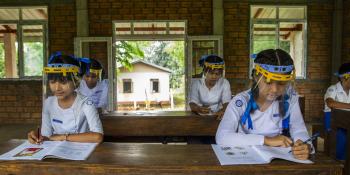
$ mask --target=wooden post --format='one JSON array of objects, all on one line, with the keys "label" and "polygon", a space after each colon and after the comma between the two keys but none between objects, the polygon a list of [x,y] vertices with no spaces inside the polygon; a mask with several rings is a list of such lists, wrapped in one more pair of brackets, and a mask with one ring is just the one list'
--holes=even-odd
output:
[{"label": "wooden post", "polygon": [[5,58],[5,77],[8,78],[17,78],[18,76],[17,72],[16,53],[16,44],[15,46],[16,38],[16,34],[14,33],[5,33],[4,36],[4,40]]}]

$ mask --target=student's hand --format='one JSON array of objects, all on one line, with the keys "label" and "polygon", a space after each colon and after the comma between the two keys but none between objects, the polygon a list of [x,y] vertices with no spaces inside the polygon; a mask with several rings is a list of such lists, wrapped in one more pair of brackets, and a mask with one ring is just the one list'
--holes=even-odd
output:
[{"label": "student's hand", "polygon": [[197,112],[203,114],[208,114],[209,113],[211,109],[207,107],[204,107],[198,106]]},{"label": "student's hand", "polygon": [[294,156],[296,159],[305,160],[309,158],[309,155],[311,150],[311,146],[308,144],[303,143],[301,140],[297,140],[294,144],[292,148],[292,152]]},{"label": "student's hand", "polygon": [[280,135],[273,137],[269,137],[265,136],[264,139],[264,144],[268,146],[279,147],[287,147],[291,146],[293,142],[292,141],[290,138],[282,135]]},{"label": "student's hand", "polygon": [[32,130],[32,132],[31,130],[28,134],[28,141],[32,144],[40,144],[44,141],[44,137],[42,136],[38,137],[37,132],[36,132]]},{"label": "student's hand", "polygon": [[48,138],[52,141],[64,141],[66,137],[65,135],[61,134],[55,134],[57,135],[53,135]]}]

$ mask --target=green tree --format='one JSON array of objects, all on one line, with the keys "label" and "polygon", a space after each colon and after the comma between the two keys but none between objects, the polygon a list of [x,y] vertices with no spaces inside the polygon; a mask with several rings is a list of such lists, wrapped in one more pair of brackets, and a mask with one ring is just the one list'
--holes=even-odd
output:
[{"label": "green tree", "polygon": [[140,58],[141,60],[144,56],[144,55],[143,51],[140,48],[138,44],[134,42],[123,41],[119,41],[115,43],[116,49],[116,58],[117,64],[119,64],[131,70],[132,68],[131,62],[136,58]]},{"label": "green tree", "polygon": [[4,44],[2,43],[0,43],[0,78],[4,78],[5,76],[5,67],[4,63],[5,65],[4,58]]},{"label": "green tree", "polygon": [[25,44],[24,42],[24,47],[23,52],[24,50],[24,70],[25,76],[40,76],[42,75],[43,65],[43,43],[41,42],[26,42]]},{"label": "green tree", "polygon": [[145,61],[164,67],[169,69],[173,71],[172,72],[170,76],[170,87],[172,88],[176,88],[181,87],[182,83],[181,78],[183,77],[184,73],[184,65],[183,42],[171,41],[157,41],[152,43],[150,47],[147,48],[147,53],[144,58]]}]

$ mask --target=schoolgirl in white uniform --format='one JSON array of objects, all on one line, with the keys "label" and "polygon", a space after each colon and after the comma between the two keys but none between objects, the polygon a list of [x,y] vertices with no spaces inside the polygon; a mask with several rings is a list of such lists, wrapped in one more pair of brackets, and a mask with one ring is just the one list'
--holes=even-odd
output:
[{"label": "schoolgirl in white uniform", "polygon": [[[330,129],[331,115],[331,109],[333,108],[344,109],[350,109],[350,63],[345,63],[340,66],[340,67],[336,75],[338,78],[339,82],[334,85],[332,85],[328,88],[326,93],[324,97],[325,103],[325,110],[324,108],[325,116],[325,128],[327,132],[329,132],[331,128]],[[336,158],[340,160],[345,160],[345,158],[346,152],[345,154],[346,146],[346,130],[341,128],[337,128],[339,129],[336,132],[336,141],[337,139],[336,148]]]},{"label": "schoolgirl in white uniform", "polygon": [[41,135],[38,135],[36,131],[32,131],[28,133],[28,139],[31,143],[40,144],[43,140],[62,141],[87,142],[101,142],[103,139],[103,132],[101,122],[97,111],[93,104],[93,101],[77,92],[75,90],[79,83],[79,78],[82,74],[79,65],[79,61],[73,57],[60,54],[61,53],[55,53],[50,57],[48,66],[44,68],[44,85],[45,85],[43,97],[43,107],[42,118]]},{"label": "schoolgirl in white uniform", "polygon": [[192,82],[190,94],[190,102],[189,104],[192,111],[196,113],[203,114],[213,114],[218,116],[218,119],[221,119],[228,104],[231,99],[231,91],[229,82],[224,78],[224,63],[223,59],[216,55],[207,55],[202,57],[199,64],[203,67],[202,78],[193,79]]},{"label": "schoolgirl in white uniform", "polygon": [[308,159],[311,149],[311,145],[302,143],[309,138],[309,136],[303,120],[298,101],[298,97],[295,92],[289,88],[291,82],[295,77],[295,70],[293,65],[293,61],[289,54],[282,50],[269,49],[260,52],[254,61],[255,67],[252,72],[253,82],[252,88],[236,95],[231,101],[228,106],[221,122],[217,130],[216,139],[217,144],[222,145],[264,145],[280,147],[287,147],[292,146],[293,155],[299,159]]},{"label": "schoolgirl in white uniform", "polygon": [[84,95],[88,97],[93,101],[96,108],[100,111],[105,110],[107,109],[108,101],[108,81],[107,79],[103,79],[104,75],[104,71],[102,66],[98,61],[94,59],[88,58],[88,59],[89,60],[85,61],[85,66],[83,67],[87,70],[84,71],[85,73],[78,89],[79,92]]}]

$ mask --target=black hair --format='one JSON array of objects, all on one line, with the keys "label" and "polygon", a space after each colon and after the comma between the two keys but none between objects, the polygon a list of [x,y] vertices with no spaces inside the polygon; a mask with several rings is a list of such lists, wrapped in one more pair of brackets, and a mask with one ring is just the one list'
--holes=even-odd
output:
[{"label": "black hair", "polygon": [[[221,63],[225,61],[220,57],[216,55],[209,55],[204,58],[206,59],[201,60],[203,59],[200,60],[199,64],[200,62],[200,64],[203,68],[203,72],[207,72],[211,70],[213,70],[204,66],[205,62],[210,63]],[[202,60],[202,62],[201,61]]]},{"label": "black hair", "polygon": [[[81,78],[83,74],[82,75],[82,71],[80,71],[80,63],[74,56],[68,55],[57,54],[50,57],[49,64],[70,64],[79,67],[79,71],[77,74],[77,78]],[[63,73],[48,73],[48,79],[51,80],[63,82],[64,82],[68,81],[66,80],[73,81],[73,77],[75,77],[76,76],[71,73],[68,73],[68,71],[66,76],[63,76]]]},{"label": "black hair", "polygon": [[101,63],[95,59],[89,58],[90,62],[90,63],[81,62],[81,65],[82,71],[84,74],[88,72],[89,69],[98,69],[96,70],[102,69],[102,73],[101,78],[103,78],[105,73],[103,67]]},{"label": "black hair", "polygon": [[[339,67],[338,74],[340,75],[345,73],[350,72],[350,63],[344,63]],[[340,80],[340,78],[338,77],[339,82]]]},{"label": "black hair", "polygon": [[[281,49],[268,49],[262,51],[258,53],[253,63],[264,64],[279,66],[287,66],[294,65],[294,63],[292,57],[285,51]],[[257,85],[257,81],[255,79],[256,73],[255,75],[256,71],[257,70],[253,69],[252,74],[253,79],[252,77],[253,82],[252,87],[252,95],[254,99],[257,99],[259,95],[259,89]],[[284,109],[284,104],[283,95],[277,98],[279,101],[279,105],[280,117],[284,117],[285,114],[287,109]]]}]

